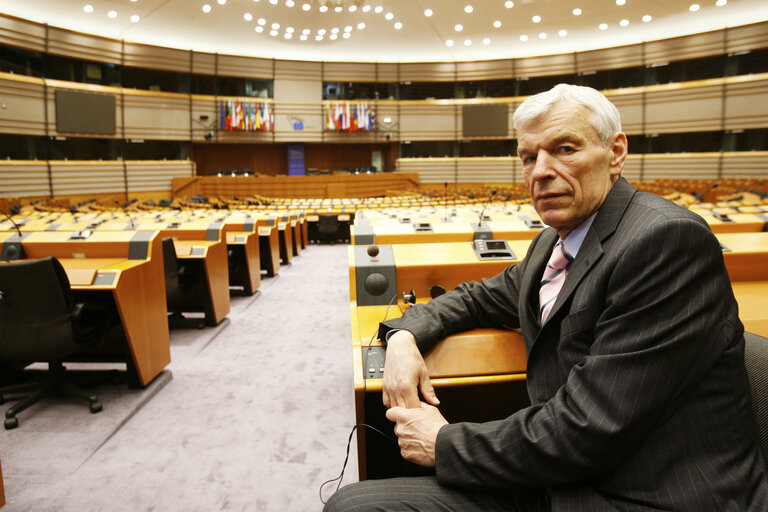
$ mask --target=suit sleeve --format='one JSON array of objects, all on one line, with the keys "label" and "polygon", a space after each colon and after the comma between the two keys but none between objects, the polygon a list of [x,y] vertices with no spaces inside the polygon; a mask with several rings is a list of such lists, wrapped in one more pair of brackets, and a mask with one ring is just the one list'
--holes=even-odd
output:
[{"label": "suit sleeve", "polygon": [[718,243],[706,226],[690,218],[666,220],[623,235],[628,241],[603,280],[606,289],[594,292],[605,299],[601,304],[597,323],[586,328],[582,336],[593,338],[584,358],[573,367],[560,369],[568,374],[552,398],[521,410],[504,420],[479,424],[461,423],[443,426],[438,436],[436,454],[437,477],[441,484],[492,488],[525,487],[544,487],[581,481],[611,470],[642,440],[679,408],[733,339],[736,328],[726,325],[727,309],[734,301]]},{"label": "suit sleeve", "polygon": [[[385,341],[387,332],[396,329],[403,329],[413,332],[421,353],[425,353],[437,342],[451,334],[475,328],[488,327],[502,327],[515,328],[519,327],[518,307],[520,283],[527,259],[519,264],[507,267],[504,271],[490,278],[483,279],[479,282],[462,283],[453,290],[434,299],[428,303],[415,306],[406,310],[401,318],[389,320],[381,323],[379,329],[379,338]],[[529,249],[529,255],[535,244],[534,240]]]}]

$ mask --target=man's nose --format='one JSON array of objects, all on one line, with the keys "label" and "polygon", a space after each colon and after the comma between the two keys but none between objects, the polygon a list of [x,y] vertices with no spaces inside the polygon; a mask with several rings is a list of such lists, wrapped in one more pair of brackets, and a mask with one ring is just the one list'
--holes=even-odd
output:
[{"label": "man's nose", "polygon": [[531,174],[532,180],[542,180],[554,178],[555,174],[551,155],[545,149],[540,149],[537,154],[535,163]]}]

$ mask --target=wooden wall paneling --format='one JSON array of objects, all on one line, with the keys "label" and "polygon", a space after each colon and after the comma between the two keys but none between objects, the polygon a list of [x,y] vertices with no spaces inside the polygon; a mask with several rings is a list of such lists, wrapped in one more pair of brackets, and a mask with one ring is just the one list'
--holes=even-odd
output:
[{"label": "wooden wall paneling", "polygon": [[230,76],[246,78],[255,78],[268,79],[274,77],[273,68],[273,60],[271,59],[218,54],[218,75],[223,76]]},{"label": "wooden wall paneling", "polygon": [[201,52],[192,52],[191,65],[191,71],[193,74],[208,75],[212,76],[216,74],[217,56],[216,54]]},{"label": "wooden wall paneling", "polygon": [[725,130],[767,128],[768,124],[768,73],[726,79]]},{"label": "wooden wall paneling", "polygon": [[463,81],[494,80],[505,79],[510,79],[514,78],[514,63],[512,59],[503,59],[501,60],[460,62],[456,63],[456,81]]},{"label": "wooden wall paneling", "polygon": [[439,101],[400,101],[400,140],[454,140],[460,138],[457,125],[457,106],[454,101],[443,102]]},{"label": "wooden wall paneling", "polygon": [[[389,145],[355,141],[355,137],[349,137],[340,143],[305,144],[305,168],[334,171],[372,165],[372,151],[381,151],[385,157]],[[354,134],[339,134],[341,135],[358,135]]]},{"label": "wooden wall paneling", "polygon": [[754,24],[730,28],[727,29],[726,40],[726,51],[730,53],[764,48],[768,47],[768,28],[766,23],[758,23]]},{"label": "wooden wall paneling", "polygon": [[5,133],[40,136],[46,134],[45,127],[45,120],[44,83],[41,79],[16,75],[0,72],[0,132]]},{"label": "wooden wall paneling", "polygon": [[332,62],[324,62],[322,80],[331,82],[335,81],[342,82],[377,82],[377,63]]},{"label": "wooden wall paneling", "polygon": [[124,65],[128,66],[186,73],[190,73],[190,52],[186,50],[147,45],[143,44],[126,42],[124,46]]},{"label": "wooden wall paneling", "polygon": [[456,182],[512,183],[515,177],[514,168],[514,157],[489,157],[485,158],[477,157],[464,157],[462,158],[457,158],[457,167]]},{"label": "wooden wall paneling", "polygon": [[529,78],[547,76],[572,74],[576,73],[574,54],[570,53],[566,54],[562,54],[538,57],[520,58],[515,61],[515,73],[518,78]]},{"label": "wooden wall paneling", "polygon": [[128,194],[143,192],[166,190],[171,191],[172,178],[180,178],[194,176],[195,172],[195,166],[193,161],[125,161]]},{"label": "wooden wall paneling", "polygon": [[[376,109],[376,136],[378,140],[385,141],[399,141],[400,124],[399,113],[400,109],[397,101],[378,101],[375,103]],[[389,118],[389,122],[384,121]]]},{"label": "wooden wall paneling", "polygon": [[[220,106],[219,99],[213,96],[207,95],[191,95],[191,126],[192,140],[198,142],[205,141],[205,135],[210,132],[214,135],[212,140],[216,140],[217,133],[220,125]],[[208,117],[204,120],[200,117]]]},{"label": "wooden wall paneling", "polygon": [[257,173],[267,175],[287,174],[288,170],[287,161],[287,146],[283,144],[259,143],[238,144],[234,143],[192,143],[192,159],[196,165],[197,173],[201,175],[207,175],[211,172],[221,169],[228,173],[231,169],[252,169]]},{"label": "wooden wall paneling", "polygon": [[697,81],[695,86],[681,87],[676,84],[672,86],[649,86],[646,91],[646,133],[671,133],[716,130],[721,130],[723,91],[723,79]]},{"label": "wooden wall paneling", "polygon": [[414,173],[418,173],[420,183],[455,183],[457,163],[455,158],[450,157],[448,158],[399,158],[396,163],[397,172]]},{"label": "wooden wall paneling", "polygon": [[724,39],[722,30],[649,42],[645,42],[645,65],[661,64],[686,59],[693,59],[721,54],[725,52]]},{"label": "wooden wall paneling", "polygon": [[48,35],[48,53],[79,59],[116,64],[122,64],[122,44],[120,40],[85,34],[49,26]]},{"label": "wooden wall paneling", "polygon": [[368,144],[373,143],[380,139],[375,132],[353,132],[349,133],[343,132],[325,132],[322,136],[321,140],[325,143],[338,144]]},{"label": "wooden wall paneling", "polygon": [[377,82],[382,83],[395,83],[399,82],[399,63],[377,63],[376,68]]},{"label": "wooden wall paneling", "polygon": [[[324,112],[321,101],[314,102],[300,101],[275,101],[275,126],[274,141],[279,142],[318,142],[324,140]],[[320,89],[319,85],[313,82],[297,82],[306,85],[317,85],[317,89]],[[302,123],[302,129],[296,131],[294,123]]]},{"label": "wooden wall paneling", "polygon": [[768,179],[768,151],[756,151],[752,152],[724,152],[722,160],[722,177],[739,178],[745,178],[749,177],[753,178]]},{"label": "wooden wall paneling", "polygon": [[622,176],[631,182],[636,182],[643,181],[643,154],[634,154],[630,153],[625,162],[625,167]]},{"label": "wooden wall paneling", "polygon": [[3,14],[0,18],[0,44],[3,44],[27,49],[40,52],[45,51],[45,26],[41,24]]},{"label": "wooden wall paneling", "polygon": [[622,124],[622,129],[626,134],[631,135],[643,134],[643,88],[637,87],[608,92],[606,95],[611,102],[616,106],[620,113]]},{"label": "wooden wall paneling", "polygon": [[83,194],[114,193],[125,193],[125,185],[124,165],[122,161],[50,161],[53,193],[56,196]]},{"label": "wooden wall paneling", "polygon": [[146,138],[168,140],[189,140],[190,128],[189,95],[174,93],[148,93],[144,91],[132,90],[126,90],[123,99],[125,105],[124,110],[125,138]]},{"label": "wooden wall paneling", "polygon": [[[297,81],[309,81],[318,83],[318,92],[322,98],[321,81],[322,83],[322,62],[316,62],[298,61],[276,60],[274,62],[275,69],[274,76],[275,81],[279,80],[288,81],[292,80]],[[275,84],[275,96],[278,91],[277,84]]]},{"label": "wooden wall paneling", "polygon": [[403,63],[399,64],[399,82],[434,82],[455,81],[456,77],[456,63],[442,63],[436,62],[434,63]]},{"label": "wooden wall paneling", "polygon": [[717,179],[720,157],[720,153],[707,153],[669,154],[645,154],[644,159],[644,166],[643,181],[652,181],[657,179],[674,178],[697,179]]},{"label": "wooden wall paneling", "polygon": [[48,172],[47,163],[43,161],[4,161],[0,160],[0,197],[29,197],[50,196],[50,184]]},{"label": "wooden wall paneling", "polygon": [[576,71],[579,73],[643,66],[643,51],[642,44],[635,44],[618,47],[580,52],[576,52]]}]

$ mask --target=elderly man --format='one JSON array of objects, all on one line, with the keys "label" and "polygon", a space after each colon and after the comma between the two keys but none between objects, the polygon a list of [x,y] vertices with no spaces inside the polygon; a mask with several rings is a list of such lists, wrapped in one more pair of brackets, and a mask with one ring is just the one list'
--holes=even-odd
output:
[{"label": "elderly man", "polygon": [[[636,191],[621,175],[627,155],[627,138],[621,131],[619,112],[601,93],[589,88],[561,84],[522,103],[513,116],[523,173],[534,205],[547,227],[532,243],[524,261],[487,280],[466,283],[427,304],[409,309],[401,318],[383,323],[379,334],[388,344],[382,396],[405,459],[436,469],[435,476],[363,482],[342,488],[329,502],[325,510],[688,510],[768,510],[768,485],[753,423],[744,358],[743,332],[719,245],[703,219],[657,196]],[[502,420],[478,424],[449,424],[442,416],[421,355],[449,334],[475,327],[520,327],[528,354],[527,387],[531,405]]]}]

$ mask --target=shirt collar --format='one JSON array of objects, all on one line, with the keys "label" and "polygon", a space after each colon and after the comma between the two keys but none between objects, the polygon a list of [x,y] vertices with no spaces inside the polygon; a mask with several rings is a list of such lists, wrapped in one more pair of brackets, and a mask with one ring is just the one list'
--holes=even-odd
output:
[{"label": "shirt collar", "polygon": [[569,233],[563,241],[566,252],[574,258],[576,257],[591,226],[598,211],[595,211],[578,226]]}]

